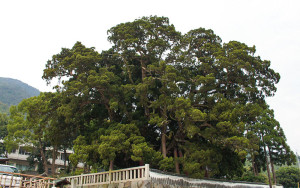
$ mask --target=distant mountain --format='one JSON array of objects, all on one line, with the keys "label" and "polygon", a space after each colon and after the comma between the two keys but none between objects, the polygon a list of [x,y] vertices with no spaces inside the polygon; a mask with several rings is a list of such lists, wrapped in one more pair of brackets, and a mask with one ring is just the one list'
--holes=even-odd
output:
[{"label": "distant mountain", "polygon": [[32,97],[33,96],[38,96],[40,92],[39,90],[27,84],[22,82],[19,80],[10,78],[6,78],[0,77],[0,111],[7,108],[12,105],[16,105],[22,101],[23,99]]}]

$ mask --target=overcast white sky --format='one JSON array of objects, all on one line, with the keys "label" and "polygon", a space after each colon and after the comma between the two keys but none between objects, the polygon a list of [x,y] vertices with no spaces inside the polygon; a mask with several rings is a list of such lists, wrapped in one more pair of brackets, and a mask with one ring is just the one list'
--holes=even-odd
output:
[{"label": "overcast white sky", "polygon": [[257,49],[257,53],[262,59],[271,60],[271,67],[281,75],[281,81],[277,86],[278,90],[275,96],[267,100],[275,112],[275,117],[281,124],[284,130],[289,144],[294,151],[300,153],[300,99],[300,84],[299,80],[300,62],[300,0],[294,0],[209,0],[177,0],[113,0],[109,1],[93,0],[79,1],[75,0],[0,0],[0,77],[6,77],[18,79],[42,91],[50,91],[52,87],[47,87],[45,82],[41,78],[46,61],[53,55],[59,53],[62,47],[72,48],[76,41],[80,41],[88,47],[95,47],[100,52],[107,49],[111,46],[107,41],[107,30],[120,23],[134,20],[143,16],[157,15],[169,17],[171,23],[175,25],[176,29],[183,33],[201,27],[214,30],[216,34],[220,36],[224,42],[235,40],[245,43],[250,46],[255,45]]}]

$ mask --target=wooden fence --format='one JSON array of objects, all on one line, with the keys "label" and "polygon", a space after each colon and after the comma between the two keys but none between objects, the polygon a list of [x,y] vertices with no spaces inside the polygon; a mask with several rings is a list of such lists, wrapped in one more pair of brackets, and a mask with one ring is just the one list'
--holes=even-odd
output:
[{"label": "wooden fence", "polygon": [[[15,187],[26,188],[50,188],[55,187],[55,182],[58,184],[62,183],[63,181],[67,183],[71,183],[71,185],[65,185],[69,188],[86,187],[97,187],[101,185],[108,184],[116,184],[120,183],[119,187],[130,182],[130,184],[139,184],[144,185],[149,184],[153,187],[160,187],[163,185],[166,187],[193,187],[191,188],[200,187],[206,187],[235,188],[233,187],[242,188],[265,188],[270,187],[266,184],[263,184],[244,182],[224,181],[218,180],[193,179],[186,177],[173,174],[170,174],[152,169],[150,170],[149,166],[147,163],[145,166],[141,166],[132,168],[88,174],[84,174],[76,176],[63,177],[58,180],[52,178],[14,173],[0,172],[0,187],[7,187],[11,188]],[[278,187],[282,188],[282,186],[272,186],[274,187]]]},{"label": "wooden fence", "polygon": [[130,181],[149,180],[150,178],[150,171],[148,163],[144,166],[130,168],[118,170],[102,172],[99,173],[87,174],[78,175],[78,176],[65,177],[65,179],[71,182],[71,187],[77,187],[98,185],[105,184],[116,183],[120,183]]},{"label": "wooden fence", "polygon": [[16,173],[4,172],[0,171],[0,187],[19,188],[50,188],[54,186],[54,178],[45,177],[41,176],[37,176],[25,174]]}]

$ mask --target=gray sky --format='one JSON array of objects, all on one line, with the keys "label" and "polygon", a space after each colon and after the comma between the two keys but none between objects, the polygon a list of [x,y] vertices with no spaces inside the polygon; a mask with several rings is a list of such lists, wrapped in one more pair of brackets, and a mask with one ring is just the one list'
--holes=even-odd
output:
[{"label": "gray sky", "polygon": [[88,47],[95,47],[100,52],[107,49],[111,46],[107,41],[107,30],[120,23],[131,21],[140,17],[153,15],[169,17],[171,23],[175,25],[176,29],[184,33],[192,29],[203,27],[207,29],[211,29],[222,38],[223,42],[235,40],[245,43],[250,46],[256,45],[258,55],[263,59],[271,60],[271,67],[281,75],[281,81],[277,86],[278,90],[275,96],[267,100],[275,112],[275,117],[281,124],[284,130],[289,144],[294,151],[300,153],[300,99],[300,84],[299,80],[300,62],[300,0],[294,0],[209,0],[187,0],[183,1],[169,0],[113,0],[109,1],[93,0],[80,1],[76,0],[0,0],[0,77],[8,77],[18,79],[42,91],[50,91],[52,87],[47,87],[45,82],[41,78],[46,61],[53,55],[59,53],[62,47],[72,48],[76,41],[80,41]]}]

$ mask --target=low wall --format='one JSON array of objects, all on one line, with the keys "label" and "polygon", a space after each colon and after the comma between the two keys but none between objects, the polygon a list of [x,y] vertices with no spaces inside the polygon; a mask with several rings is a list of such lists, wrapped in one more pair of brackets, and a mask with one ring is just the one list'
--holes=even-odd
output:
[{"label": "low wall", "polygon": [[[160,177],[160,178],[153,177],[152,176],[150,180],[130,181],[119,183],[103,184],[99,185],[79,186],[80,185],[74,186],[72,187],[74,188],[84,187],[93,188],[184,188],[238,188],[269,188],[269,185],[263,184],[255,184],[239,182],[227,182],[204,180],[200,180],[184,178],[175,179],[168,177],[169,178],[164,177]],[[272,186],[275,188],[284,188],[281,186]],[[73,186],[68,186],[71,187]]]},{"label": "low wall", "polygon": [[[178,180],[165,179],[157,178],[151,178],[151,180],[131,181],[126,182],[122,183],[115,183],[90,186],[84,186],[82,187],[95,188],[184,188],[236,188],[269,188],[269,186],[267,185],[253,184],[240,183],[216,182],[205,181],[194,183],[188,182],[190,181]],[[276,188],[282,188],[282,186],[276,186]],[[74,186],[78,188],[82,186]]]},{"label": "low wall", "polygon": [[[147,165],[138,167],[124,169],[105,172],[96,173],[92,174],[85,174],[77,176],[66,177],[65,179],[72,184],[67,186],[69,188],[81,188],[85,187],[92,188],[179,188],[183,187],[188,188],[194,188],[198,187],[205,188],[269,188],[269,185],[265,184],[261,184],[245,182],[223,181],[216,180],[196,179],[166,173],[156,170],[152,169],[150,170],[148,163]],[[281,186],[272,186],[275,188],[284,188]]]},{"label": "low wall", "polygon": [[[151,176],[150,187],[153,188],[178,188],[182,187],[189,188],[238,188],[269,188],[269,184],[262,184],[246,182],[223,181],[211,180],[199,179],[195,179],[184,177],[174,175],[170,175],[162,173],[150,171],[150,178]],[[284,188],[281,186],[272,186],[275,188]]]}]

